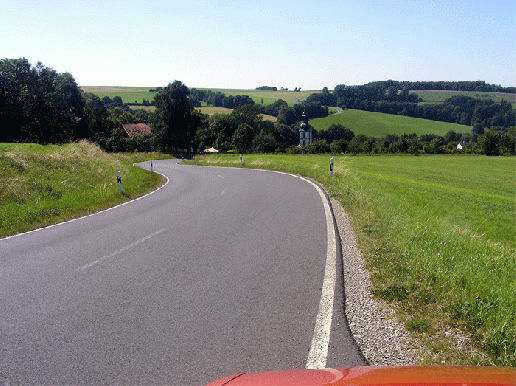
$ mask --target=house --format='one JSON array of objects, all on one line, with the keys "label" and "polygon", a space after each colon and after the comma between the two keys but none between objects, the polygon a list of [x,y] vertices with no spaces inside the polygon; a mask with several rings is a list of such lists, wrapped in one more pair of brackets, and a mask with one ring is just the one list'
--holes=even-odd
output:
[{"label": "house", "polygon": [[136,124],[127,124],[123,125],[123,130],[127,133],[128,137],[131,137],[139,135],[150,136],[152,135],[152,132],[151,127],[144,123],[138,123]]},{"label": "house", "polygon": [[463,149],[463,145],[460,143],[458,143],[457,148],[457,150],[462,150]]}]

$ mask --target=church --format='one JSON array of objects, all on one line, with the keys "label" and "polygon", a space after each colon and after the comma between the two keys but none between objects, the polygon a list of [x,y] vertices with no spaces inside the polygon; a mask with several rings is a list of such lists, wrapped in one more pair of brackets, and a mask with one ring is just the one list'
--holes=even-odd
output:
[{"label": "church", "polygon": [[303,147],[312,143],[313,141],[313,130],[311,126],[309,125],[308,120],[305,115],[305,112],[303,112],[303,120],[300,126],[299,132],[300,136],[300,142],[299,146]]}]

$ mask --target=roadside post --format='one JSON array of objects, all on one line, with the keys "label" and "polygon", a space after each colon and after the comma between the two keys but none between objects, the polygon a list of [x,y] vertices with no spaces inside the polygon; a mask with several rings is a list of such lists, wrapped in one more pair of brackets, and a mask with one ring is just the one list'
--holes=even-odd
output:
[{"label": "roadside post", "polygon": [[240,165],[243,166],[243,161],[242,154],[240,154]]},{"label": "roadside post", "polygon": [[151,172],[152,174],[153,172],[153,164],[152,160],[150,164]]},{"label": "roadside post", "polygon": [[333,157],[331,157],[330,160],[330,177],[333,177]]},{"label": "roadside post", "polygon": [[117,171],[117,181],[118,187],[120,194],[123,194],[122,184],[120,172],[121,171]]}]

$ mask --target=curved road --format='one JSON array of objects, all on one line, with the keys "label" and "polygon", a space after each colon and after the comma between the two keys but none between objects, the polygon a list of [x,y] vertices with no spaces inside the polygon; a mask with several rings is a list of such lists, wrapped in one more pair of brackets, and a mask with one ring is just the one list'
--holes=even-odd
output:
[{"label": "curved road", "polygon": [[[0,383],[45,384],[203,384],[230,374],[306,367],[321,297],[327,248],[325,211],[319,194],[312,185],[291,175],[243,169],[210,168],[178,165],[176,160],[154,162],[154,169],[168,177],[170,183],[146,197],[84,218],[10,238],[0,240]],[[341,270],[338,266],[327,367],[364,365],[363,359],[349,335],[343,311]]]}]

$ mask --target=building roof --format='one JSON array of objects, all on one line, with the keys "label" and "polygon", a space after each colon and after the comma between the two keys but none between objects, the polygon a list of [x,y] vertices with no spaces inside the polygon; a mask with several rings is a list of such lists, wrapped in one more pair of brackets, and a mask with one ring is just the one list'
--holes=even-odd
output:
[{"label": "building roof", "polygon": [[151,136],[152,134],[151,127],[144,123],[138,123],[136,124],[127,124],[123,125],[123,129],[125,130],[129,137],[140,135]]}]

